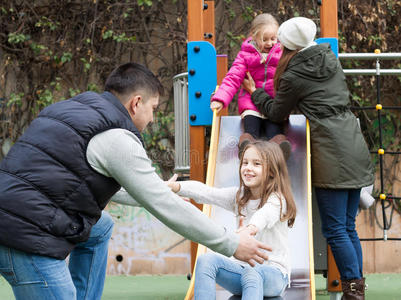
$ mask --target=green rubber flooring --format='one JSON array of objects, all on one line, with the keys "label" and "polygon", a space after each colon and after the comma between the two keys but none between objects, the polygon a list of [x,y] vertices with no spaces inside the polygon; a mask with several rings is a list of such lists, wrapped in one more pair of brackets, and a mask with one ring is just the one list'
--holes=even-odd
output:
[{"label": "green rubber flooring", "polygon": [[[161,300],[183,300],[189,283],[185,276],[180,276],[165,275],[161,276],[107,276],[102,300]],[[401,300],[401,274],[369,274],[366,281],[368,285],[368,290],[366,296],[366,300]],[[316,275],[316,300],[329,300],[330,296],[325,290],[325,280],[321,275]],[[0,276],[0,300],[15,300],[10,287],[4,279]]]}]

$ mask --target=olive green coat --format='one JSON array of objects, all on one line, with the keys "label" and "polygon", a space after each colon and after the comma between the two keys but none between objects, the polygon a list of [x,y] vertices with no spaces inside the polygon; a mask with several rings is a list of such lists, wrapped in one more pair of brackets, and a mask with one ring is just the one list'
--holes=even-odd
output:
[{"label": "olive green coat", "polygon": [[297,53],[291,60],[281,78],[275,99],[271,99],[262,89],[257,89],[252,95],[252,100],[262,113],[266,115],[272,122],[280,122],[286,119],[292,110],[296,107],[301,111],[310,122],[311,146],[312,182],[314,186],[322,188],[341,189],[356,189],[372,184],[374,180],[370,154],[358,124],[358,120],[350,110],[349,94],[344,73],[338,60],[331,50],[328,44],[323,44],[310,47]]}]

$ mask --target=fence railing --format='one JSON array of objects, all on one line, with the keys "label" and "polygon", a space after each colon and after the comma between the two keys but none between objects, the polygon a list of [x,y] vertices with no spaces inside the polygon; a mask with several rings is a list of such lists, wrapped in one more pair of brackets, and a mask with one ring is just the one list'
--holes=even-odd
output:
[{"label": "fence railing", "polygon": [[[341,60],[392,60],[401,59],[401,53],[377,53],[379,54],[371,53],[339,53],[338,57]],[[344,69],[344,73],[347,75],[377,75],[377,68],[375,69]],[[401,75],[401,69],[380,69],[380,75]]]}]

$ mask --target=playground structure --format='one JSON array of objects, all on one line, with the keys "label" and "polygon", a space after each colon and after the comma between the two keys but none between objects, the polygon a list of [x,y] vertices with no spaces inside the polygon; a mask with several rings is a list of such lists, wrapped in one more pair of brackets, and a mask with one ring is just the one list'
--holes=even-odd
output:
[{"label": "playground structure", "polygon": [[[305,117],[301,115],[291,115],[286,135],[293,145],[294,150],[288,161],[289,172],[291,177],[294,196],[297,200],[297,218],[293,227],[290,231],[290,248],[297,248],[296,253],[292,253],[291,258],[292,271],[291,276],[291,288],[286,290],[284,299],[314,299],[312,292],[314,288],[313,256],[312,241],[312,224],[307,221],[311,219],[311,204],[309,146],[309,129]],[[239,163],[237,142],[242,131],[241,124],[241,118],[237,116],[226,116],[220,117],[215,113],[213,119],[211,142],[209,153],[206,184],[218,187],[227,187],[239,185],[239,177],[238,173]],[[235,231],[236,227],[234,214],[216,206],[204,205],[203,210],[211,218],[231,230]],[[220,289],[217,292],[217,299],[227,299],[232,295],[228,292]],[[198,246],[197,256],[210,251],[203,246]],[[190,299],[192,295],[193,279],[185,299]]]},{"label": "playground structure", "polygon": [[[180,169],[184,170],[187,161],[191,179],[205,182],[210,185],[218,185],[220,176],[215,177],[219,172],[219,164],[215,161],[222,145],[217,142],[222,133],[219,129],[224,127],[226,111],[214,116],[209,107],[210,94],[214,91],[215,86],[220,83],[227,69],[227,56],[216,56],[216,65],[197,61],[200,52],[204,53],[205,40],[214,45],[214,1],[188,1],[188,84],[186,80],[186,73],[175,76],[175,82],[184,86],[188,85],[188,94],[183,96],[189,104],[187,121],[190,125],[188,135],[181,146],[189,145],[189,151],[176,148],[178,157],[182,157],[182,153],[186,153],[186,158],[181,161]],[[378,51],[373,54],[339,54],[339,59],[376,59],[376,70],[344,70],[346,75],[362,74],[367,75],[376,75],[377,91],[377,105],[370,107],[353,107],[353,109],[376,109],[378,115],[380,135],[380,142],[379,149],[371,152],[379,155],[380,172],[381,176],[379,199],[382,207],[383,219],[383,238],[371,239],[361,239],[361,241],[374,240],[400,240],[399,238],[387,238],[388,223],[385,212],[385,201],[400,199],[399,197],[385,195],[383,180],[383,167],[382,163],[383,155],[388,154],[392,155],[401,153],[387,151],[383,148],[380,123],[383,109],[400,109],[400,107],[385,107],[380,104],[380,75],[386,75],[401,74],[400,70],[380,70],[380,59],[400,59],[401,55],[393,53],[382,54]],[[327,275],[327,287],[332,299],[340,299],[341,284],[338,271],[329,247],[315,249],[315,258],[318,251],[319,261],[313,268],[313,257],[309,260],[312,266],[309,271],[312,275],[315,269]],[[321,38],[328,38],[331,43],[337,45],[338,32],[337,25],[337,1],[323,1],[320,10],[321,22]],[[212,125],[211,142],[208,154],[209,160],[206,173],[206,152],[205,126]],[[203,246],[191,245],[192,270],[196,261],[197,252],[202,253],[206,251]],[[206,204],[202,210],[209,215],[216,214]],[[314,299],[313,278],[310,282],[310,299]],[[193,286],[193,277],[186,299],[191,299]],[[230,133],[234,139],[240,134],[234,130]],[[313,218],[314,225],[318,225],[316,213]],[[199,83],[199,78],[207,78]],[[314,236],[315,243],[319,237]],[[233,127],[239,130],[238,124]],[[312,223],[311,217],[308,224]],[[197,206],[202,209],[202,205]],[[312,246],[308,249],[312,251]]]}]

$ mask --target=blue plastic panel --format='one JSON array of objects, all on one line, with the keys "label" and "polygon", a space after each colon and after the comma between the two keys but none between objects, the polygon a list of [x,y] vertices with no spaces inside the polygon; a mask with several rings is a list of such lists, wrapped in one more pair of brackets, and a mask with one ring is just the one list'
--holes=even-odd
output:
[{"label": "blue plastic panel", "polygon": [[213,45],[205,41],[195,41],[187,43],[188,71],[188,101],[189,123],[192,126],[203,126],[212,124],[213,113],[210,108],[210,97],[216,88],[217,80],[217,74],[216,51]]},{"label": "blue plastic panel", "polygon": [[330,45],[332,50],[338,59],[338,39],[336,38],[320,38],[314,41],[318,44],[327,43],[331,44]]}]

